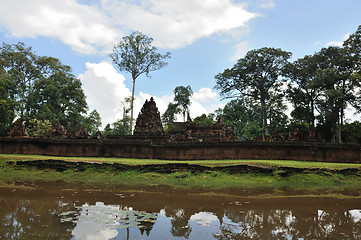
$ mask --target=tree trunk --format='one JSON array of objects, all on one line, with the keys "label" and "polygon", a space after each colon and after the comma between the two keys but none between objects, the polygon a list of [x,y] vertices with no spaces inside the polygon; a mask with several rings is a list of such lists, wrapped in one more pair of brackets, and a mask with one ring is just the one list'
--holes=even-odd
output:
[{"label": "tree trunk", "polygon": [[311,124],[310,125],[313,130],[315,126],[315,122],[314,109],[314,103],[312,99],[311,101]]},{"label": "tree trunk", "polygon": [[262,118],[263,134],[263,140],[265,140],[267,135],[268,135],[267,117],[266,114],[266,107],[265,100],[263,99],[261,99],[261,104],[262,114]]},{"label": "tree trunk", "polygon": [[342,143],[342,133],[343,119],[344,111],[342,107],[340,111],[340,116],[338,122],[338,143]]},{"label": "tree trunk", "polygon": [[133,76],[133,86],[132,90],[131,103],[131,111],[130,126],[130,130],[132,136],[133,134],[133,115],[134,105],[134,101],[135,85],[135,80],[136,80]]}]

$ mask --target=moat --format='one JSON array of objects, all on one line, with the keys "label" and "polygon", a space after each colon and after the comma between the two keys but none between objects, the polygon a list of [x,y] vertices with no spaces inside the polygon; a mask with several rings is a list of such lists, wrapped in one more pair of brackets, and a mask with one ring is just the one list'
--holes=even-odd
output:
[{"label": "moat", "polygon": [[152,189],[119,187],[115,189],[107,189],[100,185],[94,186],[90,189],[83,185],[67,184],[61,182],[47,183],[17,183],[16,187],[0,187],[0,239],[183,239],[361,239],[361,199],[352,197],[352,193],[347,197],[342,199],[329,197],[280,197],[274,198],[271,194],[263,193],[252,193],[248,190],[239,190],[223,196],[215,196],[208,193],[196,192],[189,190],[175,190],[153,187]]}]

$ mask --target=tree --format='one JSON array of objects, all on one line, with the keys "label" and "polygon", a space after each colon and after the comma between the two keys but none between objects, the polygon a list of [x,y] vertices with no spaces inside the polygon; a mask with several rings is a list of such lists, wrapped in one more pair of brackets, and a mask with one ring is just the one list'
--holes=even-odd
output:
[{"label": "tree", "polygon": [[287,94],[288,98],[293,105],[294,109],[291,113],[291,115],[294,119],[299,120],[302,122],[305,121],[311,128],[315,128],[315,118],[316,102],[319,97],[321,93],[321,89],[315,84],[314,80],[316,72],[318,68],[318,64],[316,56],[309,55],[297,60],[291,64],[288,64],[287,75],[291,81],[288,87]]},{"label": "tree", "polygon": [[9,77],[1,67],[0,68],[0,136],[6,136],[6,133],[8,128],[12,123],[14,119],[15,115],[14,108],[14,100],[10,98],[9,93],[10,89],[9,88],[11,84]]},{"label": "tree", "polygon": [[250,140],[257,139],[261,137],[263,132],[262,121],[262,116],[260,107],[256,104],[252,103],[249,99],[245,99],[239,98],[240,99],[232,100],[226,104],[223,110],[223,119],[226,125],[234,125],[236,134],[240,140]]},{"label": "tree", "polygon": [[84,119],[81,123],[85,131],[91,135],[94,135],[98,130],[99,132],[99,128],[102,124],[101,122],[101,118],[99,114],[96,110],[91,111],[88,116],[84,117]]},{"label": "tree", "polygon": [[319,118],[321,122],[328,126],[327,130],[334,141],[337,139],[340,144],[342,141],[341,133],[345,114],[345,110],[349,104],[357,108],[360,104],[359,92],[360,86],[360,78],[357,72],[357,65],[360,63],[354,62],[354,59],[345,48],[335,47],[331,46],[331,47],[321,49],[316,55],[319,67],[316,72],[314,83],[322,90],[321,95],[318,101],[318,105],[321,110]]},{"label": "tree", "polygon": [[269,48],[261,48],[261,49],[249,51],[244,58],[239,59],[237,63],[231,69],[227,69],[222,73],[216,75],[216,84],[215,88],[221,91],[220,94],[223,98],[239,98],[248,97],[260,104],[262,113],[262,125],[265,130],[264,134],[268,135],[268,126],[267,122],[268,118],[267,113],[271,90],[275,93],[280,91],[280,86],[282,85],[281,76],[285,75],[285,67],[288,63],[288,59],[292,56],[290,52],[282,51],[281,49]]},{"label": "tree", "polygon": [[27,119],[48,120],[54,124],[59,121],[59,122],[73,133],[77,130],[78,125],[82,123],[85,118],[83,114],[86,114],[88,108],[85,95],[83,90],[81,81],[72,74],[69,66],[62,65],[58,59],[46,57],[42,59],[47,64],[43,68],[42,74],[40,75],[38,80],[34,82],[32,94],[29,94],[27,107],[28,111],[27,115]]},{"label": "tree", "polygon": [[0,49],[0,66],[9,76],[11,80],[10,89],[11,87],[11,92],[10,97],[14,99],[15,109],[19,114],[22,120],[26,111],[26,103],[29,93],[31,93],[34,82],[39,78],[40,68],[37,64],[39,57],[35,55],[30,47],[26,47],[24,43],[20,42],[12,45],[4,43],[3,44]]},{"label": "tree", "polygon": [[176,114],[180,113],[180,108],[178,108],[177,104],[173,103],[169,103],[165,112],[163,113],[162,117],[162,121],[164,125],[168,125],[169,122],[174,122]]},{"label": "tree", "polygon": [[1,75],[6,75],[7,87],[7,96],[11,99],[15,113],[25,122],[26,126],[31,126],[30,121],[34,119],[41,121],[49,120],[53,125],[58,121],[74,133],[79,125],[83,120],[88,108],[83,90],[81,81],[72,74],[70,67],[62,64],[59,59],[51,57],[42,56],[38,56],[32,51],[31,47],[27,47],[24,43],[20,43],[11,45],[5,43],[1,46],[0,53],[0,63]]},{"label": "tree", "polygon": [[115,122],[111,124],[107,124],[104,129],[103,134],[106,135],[129,135],[131,134],[129,125],[130,121],[130,119],[128,115],[125,119],[120,119]]},{"label": "tree", "polygon": [[202,115],[197,117],[193,119],[193,122],[199,125],[204,126],[212,126],[215,122],[215,115],[214,113],[210,113],[209,115],[208,113],[208,117],[206,114],[202,114]]},{"label": "tree", "polygon": [[31,127],[29,129],[28,127],[28,132],[29,136],[36,137],[46,137],[50,130],[52,126],[52,123],[48,120],[40,120],[32,119],[34,120],[30,120],[29,123]]},{"label": "tree", "polygon": [[133,126],[134,95],[135,89],[135,82],[138,77],[143,74],[146,74],[147,77],[150,77],[150,72],[153,71],[158,70],[166,66],[168,64],[164,60],[170,57],[170,53],[163,54],[157,53],[157,49],[154,45],[153,47],[152,44],[153,39],[145,35],[140,32],[136,31],[131,34],[131,35],[123,37],[123,38],[119,43],[114,46],[113,51],[110,55],[114,63],[118,67],[120,71],[124,71],[130,73],[132,77],[133,83],[131,101],[131,108],[130,125],[131,133]]},{"label": "tree", "polygon": [[174,97],[173,102],[169,103],[167,108],[163,115],[162,116],[162,122],[166,124],[175,120],[175,115],[179,113],[182,113],[184,123],[186,120],[186,114],[188,111],[189,107],[191,104],[190,98],[193,93],[191,86],[188,85],[187,87],[181,86],[177,86],[174,90]]},{"label": "tree", "polygon": [[174,97],[174,101],[176,105],[180,108],[180,112],[181,112],[183,116],[183,120],[185,123],[186,114],[188,111],[189,107],[191,104],[190,98],[193,93],[193,92],[190,85],[186,86],[188,87],[181,86],[177,86],[173,91],[175,95]]}]

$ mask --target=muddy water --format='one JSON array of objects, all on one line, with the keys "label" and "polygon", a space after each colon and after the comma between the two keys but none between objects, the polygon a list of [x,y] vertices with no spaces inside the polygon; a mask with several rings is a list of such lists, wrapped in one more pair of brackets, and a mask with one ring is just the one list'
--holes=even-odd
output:
[{"label": "muddy water", "polygon": [[91,189],[80,185],[65,185],[61,183],[45,184],[32,183],[27,186],[20,184],[16,187],[0,187],[0,239],[133,239],[314,239],[361,239],[361,198],[348,199],[299,197],[274,198],[270,199],[240,191],[237,196],[221,197],[203,193],[187,191],[176,191],[168,189],[129,189],[120,187],[116,189],[107,189],[101,186],[95,186]]}]

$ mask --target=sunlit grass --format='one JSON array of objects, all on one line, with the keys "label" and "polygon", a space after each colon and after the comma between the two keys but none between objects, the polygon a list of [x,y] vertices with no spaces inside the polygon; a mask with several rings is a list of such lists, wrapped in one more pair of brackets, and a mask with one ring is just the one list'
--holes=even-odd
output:
[{"label": "sunlit grass", "polygon": [[[90,187],[99,184],[109,186],[117,186],[122,185],[140,187],[166,187],[186,189],[200,189],[217,193],[226,192],[230,189],[238,193],[245,190],[258,191],[261,195],[265,191],[271,191],[277,195],[288,194],[289,191],[299,191],[303,194],[310,194],[317,195],[321,191],[328,194],[337,194],[349,191],[361,195],[361,173],[348,175],[330,171],[351,168],[361,168],[361,164],[333,163],[277,160],[207,160],[185,161],[145,159],[104,158],[90,157],[60,157],[33,155],[14,155],[0,154],[0,187],[8,185],[18,181],[64,181],[69,183],[80,182]],[[186,163],[212,167],[221,166],[249,165],[256,166],[270,166],[274,167],[273,173],[264,174],[260,173],[237,173],[233,174],[217,169],[198,172],[193,172],[189,170],[179,170],[173,173],[163,173],[134,170],[119,171],[111,167],[102,168],[88,167],[82,172],[75,169],[69,169],[63,172],[58,172],[53,169],[40,170],[36,168],[10,164],[6,162],[13,161],[46,160],[48,159],[61,160],[75,162],[86,162],[113,163],[135,165],[178,163]],[[308,168],[306,169],[319,168],[325,169],[321,172],[293,173],[288,176],[281,176],[282,169],[278,171],[277,167]]]},{"label": "sunlit grass", "polygon": [[345,163],[316,162],[303,161],[281,160],[190,160],[186,161],[172,160],[146,159],[113,158],[97,157],[59,157],[55,156],[33,155],[9,154],[0,154],[0,161],[17,161],[40,160],[45,160],[49,159],[60,160],[75,162],[81,161],[82,162],[112,163],[132,165],[164,164],[173,163],[185,163],[211,167],[222,166],[247,165],[260,166],[290,167],[299,168],[325,168],[334,169],[357,168],[361,168],[361,164]]}]

